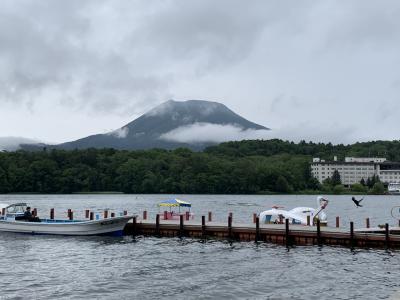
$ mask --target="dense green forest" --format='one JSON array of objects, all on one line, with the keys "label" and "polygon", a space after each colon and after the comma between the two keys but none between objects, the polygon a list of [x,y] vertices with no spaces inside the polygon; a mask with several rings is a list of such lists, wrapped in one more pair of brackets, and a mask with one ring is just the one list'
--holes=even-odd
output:
[{"label": "dense green forest", "polygon": [[[313,156],[329,159],[336,155],[340,158],[347,156],[383,156],[391,160],[400,161],[400,141],[389,142],[383,141],[345,145],[339,145],[305,142],[296,143],[278,140],[250,140],[252,141],[230,142],[207,148],[202,152],[194,152],[187,149],[165,150],[157,149],[141,151],[119,151],[112,149],[94,149],[67,151],[59,150],[0,152],[0,193],[61,193],[118,191],[128,193],[191,193],[242,194],[308,192],[318,191],[340,193],[345,192],[338,182],[327,182],[321,186],[310,174],[310,162]],[[359,192],[367,192],[369,188],[358,185]]]}]

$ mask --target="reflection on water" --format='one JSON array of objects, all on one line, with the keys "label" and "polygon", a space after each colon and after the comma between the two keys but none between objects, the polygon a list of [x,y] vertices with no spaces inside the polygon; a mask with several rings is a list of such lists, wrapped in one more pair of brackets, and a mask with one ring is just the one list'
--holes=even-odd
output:
[{"label": "reflection on water", "polygon": [[[126,237],[121,238],[105,237],[73,237],[39,236],[0,233],[0,254],[1,260],[0,277],[1,299],[26,298],[28,294],[33,299],[47,298],[76,299],[86,298],[101,299],[129,298],[134,299],[223,299],[388,299],[399,294],[398,272],[400,263],[400,253],[377,250],[357,250],[352,253],[349,249],[330,247],[295,247],[288,251],[282,246],[264,243],[232,243],[212,240],[205,242],[195,239]],[[40,213],[45,214],[52,207],[56,207],[56,213],[68,208],[82,211],[89,207],[124,209],[139,212],[146,208],[151,215],[157,212],[156,203],[170,196],[156,195],[141,196],[121,195],[89,195],[55,196],[24,195],[20,196],[0,196],[0,202],[14,202],[25,201],[38,208]],[[192,202],[195,213],[199,215],[212,210],[217,219],[225,220],[229,212],[233,212],[235,221],[248,221],[252,213],[278,203],[289,208],[300,205],[311,206],[316,203],[314,196],[179,196]],[[340,214],[344,223],[351,219],[363,225],[363,218],[368,217],[382,223],[389,220],[391,206],[398,201],[396,197],[367,197],[363,209],[352,207],[347,196],[331,197],[328,213],[331,219]]]},{"label": "reflection on water", "polygon": [[252,206],[259,207],[260,205],[256,203],[248,203],[242,202],[239,202],[235,203],[229,203],[226,205],[231,206]]}]

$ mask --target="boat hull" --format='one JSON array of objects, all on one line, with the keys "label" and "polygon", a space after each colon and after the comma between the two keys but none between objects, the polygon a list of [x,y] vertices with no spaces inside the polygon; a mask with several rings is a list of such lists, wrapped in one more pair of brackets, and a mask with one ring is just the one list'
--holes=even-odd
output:
[{"label": "boat hull", "polygon": [[0,220],[0,231],[4,232],[8,232],[32,234],[66,235],[75,236],[104,235],[122,235],[125,225],[133,216],[122,216],[112,218],[99,220],[79,221],[44,220],[41,222],[33,222]]}]

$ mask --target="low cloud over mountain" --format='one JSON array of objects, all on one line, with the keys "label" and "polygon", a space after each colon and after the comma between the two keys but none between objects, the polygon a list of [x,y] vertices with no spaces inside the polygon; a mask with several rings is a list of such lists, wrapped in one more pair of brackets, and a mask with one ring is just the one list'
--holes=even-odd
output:
[{"label": "low cloud over mountain", "polygon": [[20,149],[22,144],[37,144],[39,141],[31,139],[19,137],[0,137],[0,151],[14,151]]},{"label": "low cloud over mountain", "polygon": [[171,141],[194,144],[199,143],[219,143],[229,141],[233,141],[249,139],[267,139],[270,134],[270,131],[266,129],[244,129],[240,126],[235,124],[228,124],[224,125],[207,123],[195,123],[193,124],[179,127],[160,136],[160,139],[163,139],[167,141]]}]

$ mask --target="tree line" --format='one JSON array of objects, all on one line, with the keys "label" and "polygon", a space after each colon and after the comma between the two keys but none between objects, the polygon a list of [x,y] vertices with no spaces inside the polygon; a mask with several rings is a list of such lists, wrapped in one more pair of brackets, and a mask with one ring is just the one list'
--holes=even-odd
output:
[{"label": "tree line", "polygon": [[207,148],[201,152],[196,152],[183,148],[172,150],[157,149],[136,151],[121,151],[112,149],[58,150],[0,152],[0,193],[64,193],[87,192],[159,193],[240,194],[275,193],[309,192],[328,191],[329,183],[321,185],[311,176],[310,161],[315,156],[328,159],[336,155],[340,157],[349,156],[384,156],[392,160],[400,160],[400,145],[399,141],[385,142],[359,143],[352,145],[339,145],[305,142],[296,143],[279,140],[249,140],[251,141],[230,142]]}]

